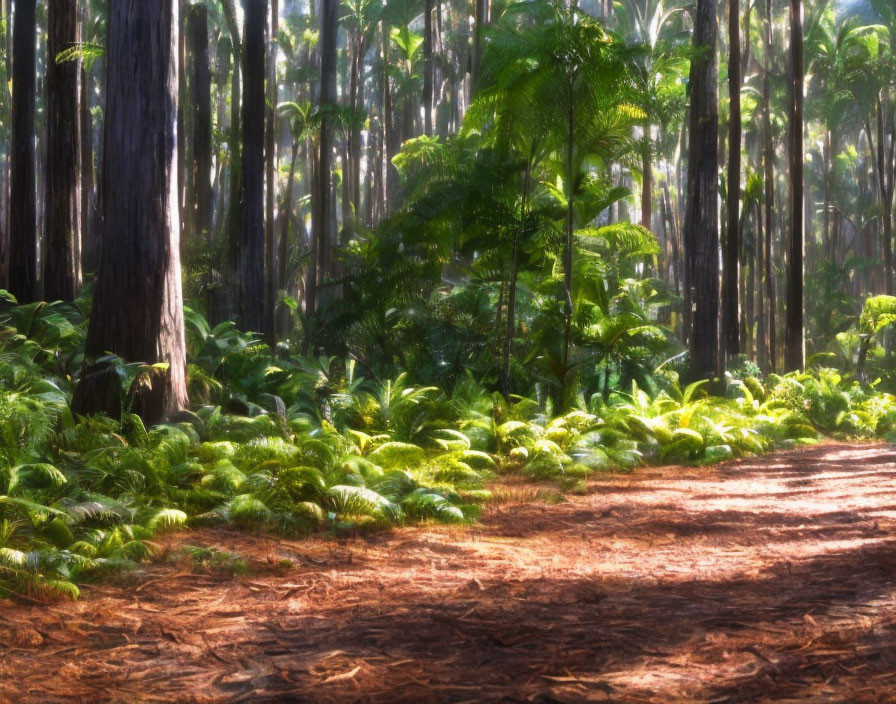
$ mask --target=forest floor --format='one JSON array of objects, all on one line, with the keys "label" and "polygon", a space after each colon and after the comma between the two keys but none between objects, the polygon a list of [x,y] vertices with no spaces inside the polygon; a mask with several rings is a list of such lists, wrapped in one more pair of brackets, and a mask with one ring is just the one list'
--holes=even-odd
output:
[{"label": "forest floor", "polygon": [[[476,526],[404,528],[361,537],[288,540],[233,531],[203,530],[167,537],[171,559],[84,589],[81,601],[43,606],[0,602],[0,702],[195,702],[715,702],[896,702],[896,448],[832,443],[704,468],[647,468],[630,475],[610,475],[590,484],[588,493],[559,503],[545,502],[529,484],[503,484],[504,502],[490,507]],[[251,565],[247,576],[194,567],[173,557],[181,544],[213,546],[242,555]]]}]

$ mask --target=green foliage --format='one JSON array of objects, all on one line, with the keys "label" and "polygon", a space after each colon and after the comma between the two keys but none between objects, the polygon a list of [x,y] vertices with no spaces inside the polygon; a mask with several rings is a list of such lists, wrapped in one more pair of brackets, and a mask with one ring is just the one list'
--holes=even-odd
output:
[{"label": "green foliage", "polygon": [[[189,311],[190,382],[200,404],[173,423],[146,428],[136,416],[75,418],[68,407],[72,381],[59,359],[80,359],[85,322],[76,309],[40,305],[17,307],[10,301],[0,333],[0,529],[0,592],[40,599],[78,596],[78,582],[158,556],[155,535],[191,524],[224,523],[296,534],[319,529],[356,530],[427,520],[462,522],[476,517],[477,503],[491,496],[484,486],[498,473],[516,472],[534,480],[573,484],[597,471],[632,468],[644,462],[710,463],[790,444],[812,442],[819,436],[879,437],[896,431],[896,397],[830,368],[782,376],[729,378],[725,398],[708,396],[702,381],[680,389],[673,371],[652,373],[650,387],[631,380],[626,391],[577,385],[575,408],[557,416],[548,398],[506,397],[485,390],[469,375],[449,391],[412,384],[408,373],[373,383],[357,376],[355,363],[281,355],[228,324],[211,330],[202,317]],[[882,297],[870,300],[858,329],[878,335],[893,321],[893,301]],[[214,563],[218,557],[202,554],[196,561]]]}]

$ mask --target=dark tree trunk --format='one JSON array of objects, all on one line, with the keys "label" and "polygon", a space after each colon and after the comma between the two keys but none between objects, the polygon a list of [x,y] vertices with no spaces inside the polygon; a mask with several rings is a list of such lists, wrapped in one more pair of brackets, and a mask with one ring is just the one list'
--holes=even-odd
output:
[{"label": "dark tree trunk", "polygon": [[[289,276],[289,248],[290,242],[289,233],[290,215],[292,211],[293,195],[297,162],[299,150],[299,142],[295,141],[293,145],[285,194],[283,200],[283,211],[281,215],[281,229],[279,242],[278,271],[277,277],[280,288],[288,292]],[[290,322],[289,308],[281,304],[278,328],[284,335],[288,333]]]},{"label": "dark tree trunk", "polygon": [[510,275],[508,285],[507,308],[507,315],[502,354],[501,390],[504,395],[510,394],[510,364],[513,340],[516,332],[516,303],[519,268],[519,249],[520,237],[524,234],[528,224],[528,209],[532,164],[531,158],[527,163],[523,184],[521,215],[519,224],[513,235],[511,246],[510,267]]},{"label": "dark tree trunk", "polygon": [[684,231],[686,266],[686,285],[689,295],[687,299],[692,308],[690,337],[691,374],[695,378],[715,377],[719,370],[719,264],[718,199],[718,105],[716,48],[718,32],[717,21],[717,6],[715,0],[698,0],[693,43],[701,53],[692,60],[690,72],[691,100],[689,123],[687,206]]},{"label": "dark tree trunk", "polygon": [[768,302],[768,369],[773,372],[777,367],[777,359],[776,288],[773,247],[774,201],[775,188],[774,179],[774,162],[775,156],[771,123],[771,96],[770,79],[772,68],[771,60],[772,44],[771,38],[772,0],[766,0],[766,14],[764,20],[764,44],[763,97],[764,182],[765,242],[764,253],[766,298]]},{"label": "dark tree trunk", "polygon": [[86,361],[71,406],[77,414],[120,413],[119,378],[110,364],[96,361],[112,352],[127,361],[157,365],[139,376],[132,389],[132,409],[149,425],[187,407],[186,363],[179,252],[178,189],[176,178],[178,71],[177,0],[117,0],[110,4],[107,25],[107,73],[103,180],[105,233],[86,347]]},{"label": "dark tree trunk", "polygon": [[[359,35],[356,39],[354,51],[352,55],[352,65],[349,94],[352,111],[351,122],[349,133],[349,180],[352,210],[356,220],[361,220],[361,154],[362,148],[360,118],[364,113],[363,102],[363,72],[364,55],[367,45],[363,38],[363,33],[359,30]],[[369,129],[369,138],[372,142],[374,128]],[[369,224],[372,220],[369,216],[365,218]],[[371,170],[368,166],[368,175]]]},{"label": "dark tree trunk", "polygon": [[739,0],[729,0],[729,46],[728,79],[730,106],[727,187],[727,230],[723,255],[722,295],[721,301],[722,317],[722,342],[723,354],[722,363],[726,364],[740,353],[739,328],[739,287],[740,211],[741,127],[741,73],[739,9]]},{"label": "dark tree trunk", "polygon": [[433,133],[432,109],[433,97],[433,39],[432,16],[432,0],[424,0],[424,43],[423,47],[424,55],[423,98],[424,120],[424,133],[430,137]]},{"label": "dark tree trunk", "polygon": [[267,16],[267,0],[244,0],[244,85],[242,105],[242,148],[241,189],[242,195],[238,279],[238,295],[240,322],[243,329],[258,332],[264,330],[264,251],[265,239],[264,216],[264,126],[265,108],[265,40]]},{"label": "dark tree trunk", "polygon": [[482,57],[483,46],[483,34],[488,21],[488,0],[474,0],[474,16],[473,43],[471,61],[471,81],[474,91],[478,81]]},{"label": "dark tree trunk", "polygon": [[78,81],[79,63],[74,61],[56,63],[55,58],[62,51],[75,45],[78,40],[77,0],[55,0],[49,3],[47,17],[48,27],[46,79],[47,147],[45,214],[45,242],[43,262],[44,300],[74,300],[78,289],[79,268],[77,243],[81,224],[79,97]]},{"label": "dark tree trunk", "polygon": [[35,136],[36,35],[35,0],[16,0],[13,30],[13,79],[10,169],[11,177],[9,215],[9,289],[20,303],[32,302],[39,297],[37,275],[36,171],[34,142]]},{"label": "dark tree trunk", "polygon": [[652,229],[652,201],[653,179],[651,156],[650,131],[650,126],[645,124],[645,134],[642,146],[642,180],[641,203],[641,226],[648,230]]},{"label": "dark tree trunk", "polygon": [[178,92],[177,161],[178,200],[180,211],[180,222],[182,239],[187,228],[192,225],[192,218],[187,216],[187,200],[189,188],[189,180],[187,174],[187,157],[188,145],[186,136],[188,131],[187,123],[188,121],[187,110],[189,106],[187,98],[186,59],[186,1],[177,5],[179,27],[178,36]]},{"label": "dark tree trunk", "polygon": [[191,60],[190,82],[192,105],[192,149],[191,180],[193,187],[188,209],[193,215],[192,233],[208,241],[212,228],[212,191],[211,187],[212,147],[211,77],[210,72],[208,30],[208,10],[204,4],[194,4],[188,10],[188,25]]},{"label": "dark tree trunk", "polygon": [[333,216],[334,210],[332,180],[332,120],[325,110],[335,104],[338,14],[338,0],[322,0],[321,11],[321,32],[320,36],[321,62],[319,105],[323,111],[319,134],[317,168],[315,179],[316,194],[312,221],[316,255],[316,285],[312,301],[310,289],[307,316],[311,321],[320,302],[320,285],[330,273],[330,249],[333,238],[334,225]]},{"label": "dark tree trunk", "polygon": [[[241,231],[241,204],[242,200],[241,187],[241,130],[240,113],[241,91],[242,45],[233,7],[232,0],[222,0],[222,6],[230,38],[233,55],[233,69],[231,83],[231,107],[229,145],[230,171],[230,199],[227,220],[227,260],[225,270],[225,290],[230,293],[237,287]],[[233,304],[224,305],[224,316],[231,317]]]},{"label": "dark tree trunk", "polygon": [[279,29],[279,0],[271,0],[272,5],[271,12],[268,63],[268,91],[267,120],[265,140],[266,186],[265,238],[266,270],[264,305],[264,331],[270,343],[274,344],[276,340],[275,317],[275,310],[278,287],[277,264],[275,242],[276,178],[277,160],[277,142],[276,138],[277,122],[276,117],[278,97],[277,70],[277,41]]},{"label": "dark tree trunk", "polygon": [[[80,158],[81,176],[81,230],[78,246],[80,269],[88,269],[92,272],[96,272],[99,255],[99,242],[95,242],[93,236],[94,231],[93,224],[96,219],[94,203],[93,126],[90,108],[90,87],[91,77],[82,61],[80,76],[80,96],[79,105],[81,138],[80,142],[81,152]],[[89,23],[88,9],[85,2],[81,8],[81,40],[86,42]]]},{"label": "dark tree trunk", "polygon": [[791,92],[789,143],[790,231],[788,266],[787,304],[785,331],[785,371],[794,371],[804,368],[803,305],[803,235],[804,218],[803,195],[803,58],[801,0],[791,0],[790,12],[791,28]]}]

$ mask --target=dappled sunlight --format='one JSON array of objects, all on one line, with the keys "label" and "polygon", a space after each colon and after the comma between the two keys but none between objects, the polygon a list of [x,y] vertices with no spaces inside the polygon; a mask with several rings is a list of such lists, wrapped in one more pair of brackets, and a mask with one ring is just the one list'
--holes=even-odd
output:
[{"label": "dappled sunlight", "polygon": [[[668,702],[673,701],[883,701],[875,695],[896,681],[896,546],[892,539],[896,511],[896,466],[874,463],[886,449],[844,445],[779,455],[769,471],[756,459],[714,468],[669,467],[595,481],[585,495],[554,504],[535,501],[495,504],[477,525],[425,526],[346,540],[313,539],[298,541],[208,529],[172,541],[221,546],[250,560],[249,577],[195,572],[168,563],[122,577],[123,584],[87,587],[83,601],[38,608],[9,607],[0,628],[0,640],[11,648],[0,666],[0,696],[24,702],[101,692],[202,702],[287,701],[455,702],[550,697],[544,701]],[[833,455],[855,458],[856,472],[827,466]]]}]

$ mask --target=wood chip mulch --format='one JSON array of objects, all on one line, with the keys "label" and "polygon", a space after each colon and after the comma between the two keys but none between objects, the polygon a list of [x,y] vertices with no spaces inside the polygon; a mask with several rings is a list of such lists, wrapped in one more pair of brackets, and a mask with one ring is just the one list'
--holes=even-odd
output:
[{"label": "wood chip mulch", "polygon": [[172,559],[84,589],[80,602],[45,605],[0,602],[0,704],[184,702],[198,704],[249,702],[575,702],[704,703],[769,702],[830,703],[896,702],[896,452],[891,446],[830,444],[707,468],[660,468],[604,478],[562,504],[530,500],[493,505],[476,526],[460,528],[426,526],[346,539],[323,537],[295,541],[225,530],[204,530],[168,538],[171,556],[183,544],[213,546],[248,558],[251,572],[241,577]]}]

